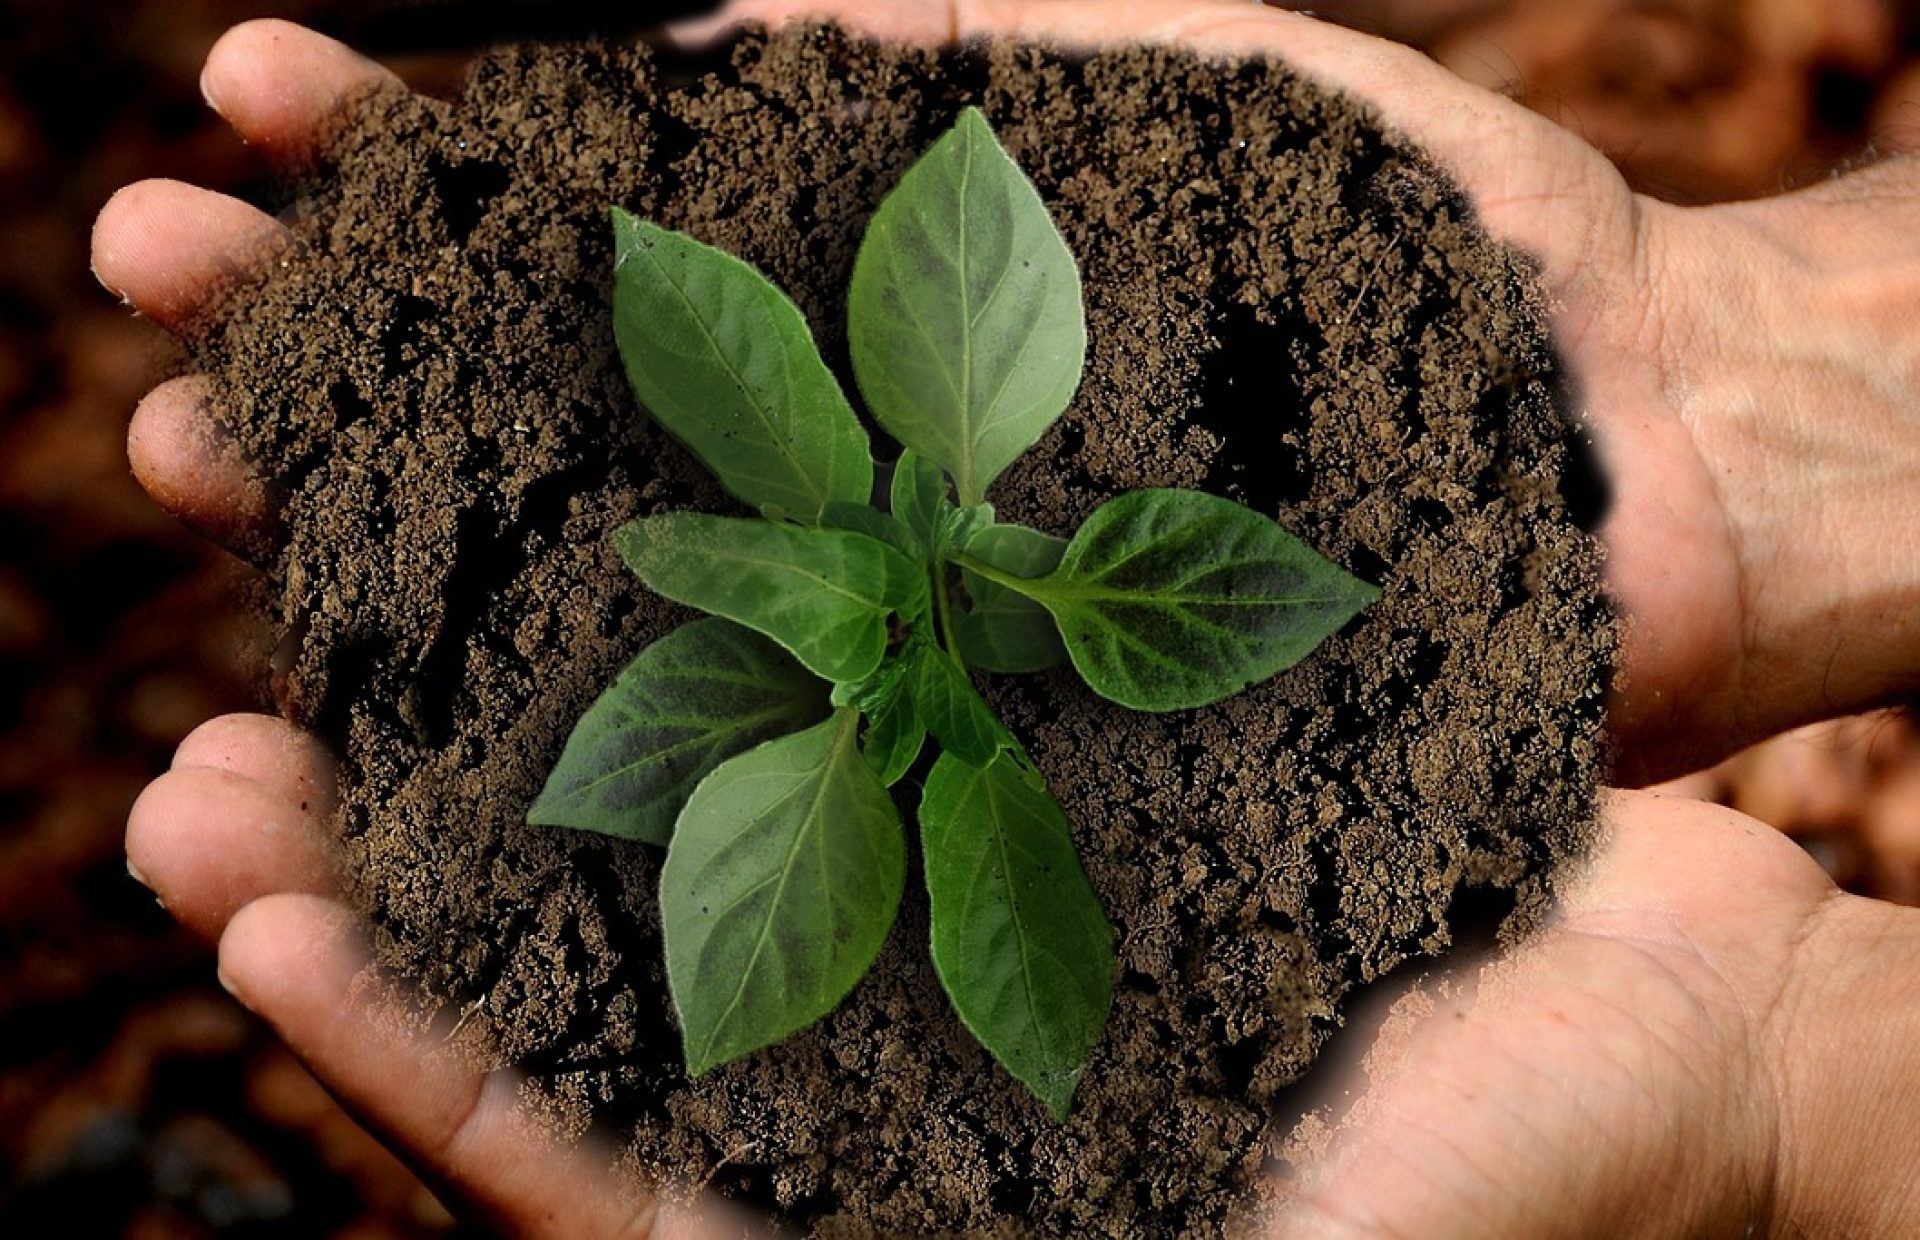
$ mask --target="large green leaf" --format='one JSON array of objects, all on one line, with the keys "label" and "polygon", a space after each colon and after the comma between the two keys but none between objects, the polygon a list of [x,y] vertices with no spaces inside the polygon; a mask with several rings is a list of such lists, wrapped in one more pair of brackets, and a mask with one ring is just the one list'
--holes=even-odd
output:
[{"label": "large green leaf", "polygon": [[915,163],[874,213],[856,260],[849,295],[849,343],[858,384],[875,419],[902,444],[944,468],[955,482],[962,506],[978,504],[995,476],[1036,441],[1065,409],[1080,381],[1087,343],[1078,269],[1037,192],[997,141],[982,113],[968,107],[952,130]]},{"label": "large green leaf", "polygon": [[944,987],[965,1025],[1002,1065],[1064,1119],[1078,1080],[1101,1035],[1111,1003],[1115,959],[1112,934],[1096,895],[1081,869],[1066,818],[1040,778],[1007,751],[982,768],[945,753],[929,774],[919,811],[930,905],[932,959]]},{"label": "large green leaf", "polygon": [[869,439],[819,352],[799,308],[760,273],[734,256],[615,209],[614,328],[628,377],[637,398],[672,435],[690,448],[733,495],[758,508],[779,510],[811,523],[829,500],[868,502],[873,484]]},{"label": "large green leaf", "polygon": [[777,641],[816,674],[837,683],[862,679],[878,666],[889,642],[889,618],[896,613],[910,618],[925,612],[929,586],[924,569],[887,544],[851,531],[807,528],[769,521],[672,512],[630,522],[616,532],[616,545],[627,565],[653,590],[673,600],[738,622]]},{"label": "large green leaf", "polygon": [[[963,657],[970,666],[1001,673],[1039,672],[1066,662],[1068,656],[1052,616],[1040,604],[973,571],[963,570],[962,577],[971,605],[954,616],[954,634]],[[965,545],[965,553],[1006,574],[1022,578],[1042,577],[1056,569],[1067,547],[1067,541],[1019,525],[991,525],[974,533]]]},{"label": "large green leaf", "polygon": [[1099,508],[1075,534],[1058,568],[1049,576],[1028,581],[994,568],[975,555],[962,558],[966,567],[1045,606],[1053,614],[1075,667],[1095,692],[1135,710],[1166,711],[1203,706],[1232,695],[1294,664],[1379,596],[1379,591],[1326,560],[1273,521],[1224,498],[1184,490],[1148,490],[1125,494]]},{"label": "large green leaf", "polygon": [[866,971],[883,945],[897,909],[904,881],[905,853],[901,822],[891,797],[857,750],[858,714],[844,709],[813,729],[761,745],[722,764],[699,785],[680,816],[661,876],[661,911],[670,989],[681,1023],[687,1069],[694,1075],[781,1040],[833,1010]]},{"label": "large green leaf", "polygon": [[712,617],[688,624],[651,643],[626,667],[576,724],[542,792],[528,811],[528,823],[581,829],[659,845],[668,844],[675,819],[697,783],[724,760],[757,744],[815,723],[829,713],[827,686],[773,642],[731,622]]}]

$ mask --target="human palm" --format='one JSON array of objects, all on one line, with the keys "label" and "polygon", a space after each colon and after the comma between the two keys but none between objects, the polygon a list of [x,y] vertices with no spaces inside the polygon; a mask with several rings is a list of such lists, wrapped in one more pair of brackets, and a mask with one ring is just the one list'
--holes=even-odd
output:
[{"label": "human palm", "polygon": [[[1152,38],[1225,54],[1271,53],[1374,104],[1460,180],[1492,234],[1537,256],[1555,333],[1616,498],[1604,529],[1611,583],[1631,626],[1613,722],[1628,772],[1671,772],[1796,721],[1912,688],[1919,635],[1896,625],[1916,596],[1912,545],[1859,547],[1858,506],[1899,519],[1899,501],[1835,486],[1852,436],[1877,436],[1877,452],[1920,462],[1908,402],[1920,386],[1920,351],[1866,363],[1777,317],[1761,324],[1800,344],[1786,368],[1748,337],[1768,295],[1816,262],[1840,269],[1852,254],[1795,240],[1793,215],[1820,203],[1686,212],[1637,199],[1602,158],[1564,131],[1451,78],[1409,51],[1248,4],[1144,0],[1123,11],[1078,0],[994,0],[915,6],[826,0],[745,6],[767,19],[826,10],[892,38],[1006,34],[1080,44]],[[1607,838],[1545,933],[1478,978],[1466,977],[1369,1057],[1370,1093],[1341,1130],[1286,1227],[1327,1233],[1661,1232],[1825,1216],[1786,1137],[1845,1112],[1847,1102],[1905,1100],[1900,1042],[1920,1013],[1873,985],[1873,967],[1909,969],[1920,956],[1916,916],[1837,895],[1816,867],[1768,829],[1727,812],[1641,793],[1610,801]],[[470,1212],[510,1230],[586,1233],[652,1226],[651,1207],[603,1189],[593,1167],[555,1152],[513,1107],[510,1078],[470,1074],[409,1036],[369,1033],[367,999],[350,997],[362,960],[322,845],[332,768],[314,741],[273,720],[236,716],[198,731],[134,811],[129,858],[181,919],[221,941],[222,974],[342,1095]],[[101,280],[168,327],[189,323],[226,273],[291,243],[278,224],[229,198],[151,181],[116,196],[95,230]],[[206,93],[245,137],[287,160],[306,160],[345,97],[392,82],[345,48],[283,23],[254,23],[232,32],[209,58]],[[189,377],[158,387],[136,412],[129,451],[142,482],[168,507],[230,545],[273,536],[265,489],[212,447],[206,382]],[[1820,1172],[1870,1186],[1873,1170],[1910,1166],[1912,1153],[1883,1144],[1875,1161]],[[1915,1210],[1889,1186],[1851,1204]],[[1851,401],[1848,418],[1810,401],[1839,391]],[[661,1233],[690,1234],[685,1216]]]}]

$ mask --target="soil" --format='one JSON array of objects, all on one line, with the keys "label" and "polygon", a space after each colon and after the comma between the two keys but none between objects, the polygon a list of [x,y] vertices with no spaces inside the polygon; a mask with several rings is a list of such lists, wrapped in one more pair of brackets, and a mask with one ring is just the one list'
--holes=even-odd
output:
[{"label": "soil", "polygon": [[[336,744],[344,762],[340,838],[386,962],[487,1029],[495,1056],[524,1068],[553,1109],[618,1131],[638,1168],[713,1186],[828,1235],[1024,1226],[1048,1235],[1210,1235],[1253,1204],[1287,1133],[1277,1116],[1361,984],[1452,944],[1466,919],[1492,911],[1512,932],[1539,917],[1557,868],[1590,838],[1605,757],[1601,711],[1618,638],[1591,531],[1605,497],[1568,422],[1530,263],[1488,241],[1447,179],[1359,108],[1271,64],[1226,66],[1163,50],[1131,50],[1080,60],[1015,46],[940,52],[881,48],[821,29],[742,41],[715,66],[606,46],[506,49],[481,62],[457,103],[381,95],[355,110],[330,173],[295,205],[304,245],[203,342],[237,444],[282,481],[285,549],[270,566],[284,627],[282,707]],[[794,295],[850,391],[841,300],[860,233],[876,202],[966,102],[981,104],[1048,202],[1085,272],[1091,348],[1086,382],[1062,422],[993,492],[1002,516],[1066,534],[1102,500],[1130,487],[1186,485],[1225,493],[1266,512],[1386,594],[1333,641],[1276,680],[1207,711],[1144,717],[1098,701],[1067,673],[984,682],[1060,797],[1118,936],[1121,969],[1112,1020],[1066,1124],[1056,1124],[969,1039],[943,998],[927,959],[924,899],[911,893],[880,962],[837,1013],[783,1045],[688,1083],[665,992],[654,900],[659,852],[522,823],[573,721],[625,660],[688,614],[643,592],[610,551],[610,530],[635,514],[728,504],[685,453],[642,417],[619,374],[609,321],[610,202],[747,257]]]}]

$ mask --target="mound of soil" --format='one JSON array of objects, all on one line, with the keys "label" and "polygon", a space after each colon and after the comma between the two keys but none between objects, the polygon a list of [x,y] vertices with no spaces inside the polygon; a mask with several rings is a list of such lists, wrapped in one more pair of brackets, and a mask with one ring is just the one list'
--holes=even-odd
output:
[{"label": "mound of soil", "polygon": [[[613,1124],[643,1170],[697,1180],[832,1234],[1026,1225],[1048,1234],[1209,1235],[1257,1198],[1281,1091],[1309,1068],[1356,985],[1451,943],[1460,912],[1486,893],[1518,922],[1538,914],[1555,868],[1589,838],[1603,759],[1602,704],[1617,635],[1600,583],[1592,481],[1557,403],[1554,361],[1526,261],[1486,240],[1447,179],[1358,108],[1269,63],[1227,66],[1151,49],[1074,59],[1028,48],[891,50],[818,29],[742,40],[716,68],[608,46],[507,49],[481,62],[457,103],[380,96],[359,109],[298,225],[306,243],[209,336],[203,353],[240,444],[284,482],[286,548],[272,567],[287,633],[284,709],[337,744],[345,769],[340,835],[386,962],[485,1022],[500,1060],[520,1065],[563,1113]],[[610,334],[610,202],[747,257],[794,294],[850,391],[842,301],[859,235],[878,200],[965,103],[980,103],[1047,200],[1085,271],[1091,350],[1086,382],[1062,423],[991,495],[1005,517],[1068,533],[1103,499],[1135,486],[1203,487],[1252,504],[1385,592],[1384,598],[1298,668],[1217,708],[1170,716],[1135,715],[1093,698],[1070,674],[983,681],[1058,793],[1118,935],[1121,972],[1113,1018],[1067,1124],[1057,1125],[964,1033],[927,960],[924,898],[911,893],[879,964],[838,1012],[786,1044],[688,1083],[667,1001],[654,906],[659,852],[522,823],[573,721],[626,659],[688,615],[640,590],[609,547],[617,523],[665,507],[725,510],[728,502],[625,390]]]}]

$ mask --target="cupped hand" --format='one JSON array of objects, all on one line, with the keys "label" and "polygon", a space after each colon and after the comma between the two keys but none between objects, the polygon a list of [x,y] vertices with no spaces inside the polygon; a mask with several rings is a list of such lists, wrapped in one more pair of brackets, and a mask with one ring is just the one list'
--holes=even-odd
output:
[{"label": "cupped hand", "polygon": [[[1175,41],[1220,54],[1268,53],[1369,101],[1459,178],[1493,234],[1538,256],[1580,413],[1596,433],[1616,502],[1603,534],[1630,631],[1614,725],[1632,774],[1674,771],[1789,724],[1912,690],[1920,663],[1914,544],[1920,353],[1896,328],[1911,281],[1913,237],[1833,188],[1747,207],[1682,212],[1634,197],[1601,158],[1560,129],[1451,78],[1410,51],[1271,10],[1219,0],[1142,0],[1123,9],[1076,0],[908,5],[822,0],[740,6],[734,16],[832,15],[900,39],[1007,34],[1087,46],[1121,39]],[[1857,1166],[1863,1132],[1838,1140],[1829,1101],[1902,1102],[1913,1016],[1865,965],[1909,977],[1920,938],[1903,913],[1849,902],[1758,823],[1677,803],[1633,797],[1613,805],[1609,840],[1553,930],[1500,970],[1472,1005],[1418,1029],[1326,1163],[1293,1226],[1448,1233],[1541,1221],[1617,1228],[1626,1194],[1648,1220],[1691,1201],[1702,1220],[1811,1218],[1832,1210],[1792,1151],[1823,1150],[1833,1181],[1869,1186],[1874,1167],[1911,1165],[1911,1153]],[[478,1077],[366,1022],[348,984],[363,962],[321,846],[325,755],[279,723],[240,719],[210,724],[140,804],[130,825],[129,856],[183,920],[221,938],[222,972],[240,997],[273,1023],[339,1093],[470,1209],[520,1230],[645,1230],[651,1210],[582,1188],[582,1164],[554,1151],[513,1116],[510,1078]],[[95,266],[105,284],[166,327],[185,326],[227,278],[292,243],[279,224],[237,201],[172,183],[145,182],[114,198],[95,229]],[[395,85],[371,62],[295,26],[243,25],[214,50],[204,82],[209,100],[248,140],[289,161],[313,158],[323,124],[351,94]],[[141,481],[172,511],[230,546],[272,537],[267,487],[220,450],[204,378],[162,384],[136,411],[128,450]],[[1890,1188],[1873,1202],[1913,1208]]]},{"label": "cupped hand", "polygon": [[[341,1102],[410,1163],[463,1220],[506,1235],[732,1237],[759,1233],[718,1202],[661,1199],[612,1175],[609,1151],[559,1140],[519,1104],[520,1081],[511,1071],[484,1071],[455,1049],[444,1030],[421,1029],[405,999],[374,978],[359,921],[343,901],[327,824],[334,805],[333,759],[315,739],[275,717],[240,715],[212,720],[182,742],[169,772],[149,786],[130,814],[127,842],[130,869],[180,922],[217,943],[220,980],[241,1003],[271,1024]],[[293,240],[278,222],[237,200],[174,182],[146,181],[121,190],[102,211],[94,236],[94,271],[108,288],[169,330],[185,330],[206,311],[230,279],[274,260]],[[347,101],[367,91],[400,88],[385,70],[333,41],[283,22],[260,21],[234,29],[212,50],[201,83],[209,101],[245,139],[290,166],[317,159],[326,126]],[[223,448],[204,376],[164,382],[139,404],[129,432],[129,455],[136,474],[156,500],[189,524],[230,547],[257,549],[274,535],[267,487]]]},{"label": "cupped hand", "polygon": [[1562,897],[1549,926],[1504,959],[1403,1002],[1359,1070],[1342,1066],[1340,1084],[1360,1098],[1308,1172],[1275,1235],[1324,1237],[1910,1235],[1920,1228],[1920,1187],[1910,1175],[1920,1144],[1911,1116],[1920,1099],[1915,1048],[1920,1029],[1920,912],[1837,892],[1822,870],[1784,835],[1728,809],[1636,791],[1609,799],[1600,849]]}]

